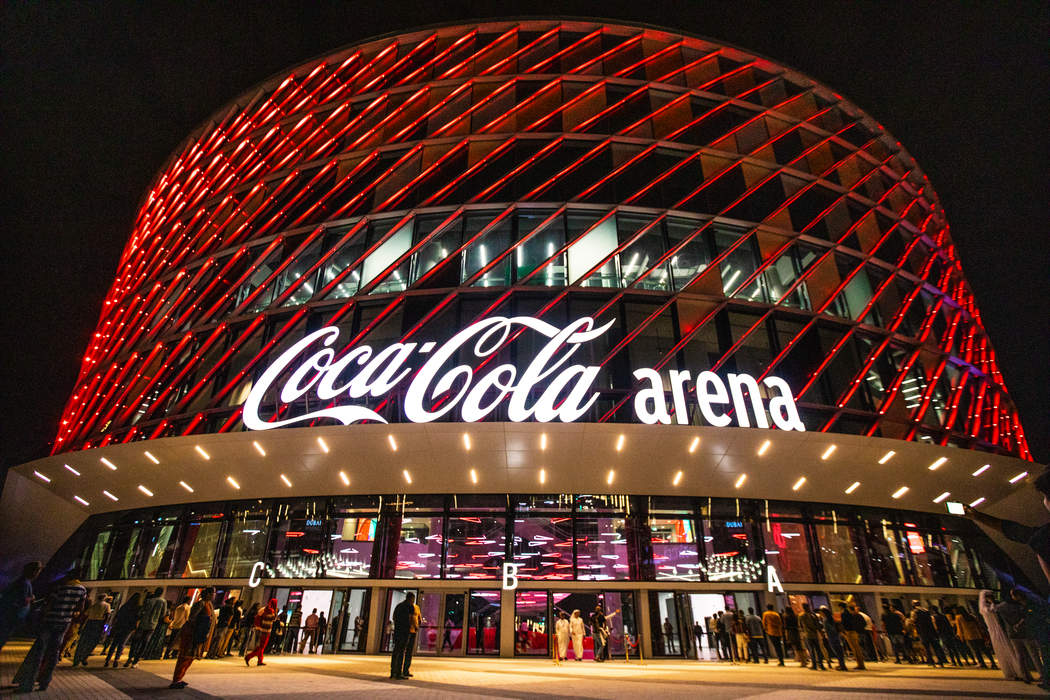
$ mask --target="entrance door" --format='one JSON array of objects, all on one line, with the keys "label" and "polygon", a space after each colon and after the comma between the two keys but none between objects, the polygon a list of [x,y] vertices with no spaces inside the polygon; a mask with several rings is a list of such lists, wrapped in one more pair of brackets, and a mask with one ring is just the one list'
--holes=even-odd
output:
[{"label": "entrance door", "polygon": [[416,604],[419,608],[422,620],[417,632],[416,643],[416,653],[425,654],[436,654],[439,643],[439,630],[442,620],[443,605],[445,594],[439,591],[430,591],[420,590],[417,595]]},{"label": "entrance door", "polygon": [[345,652],[360,652],[365,650],[365,645],[369,606],[370,589],[357,588],[346,590],[337,621],[337,628],[341,630],[338,645],[338,651]]},{"label": "entrance door", "polygon": [[[593,632],[591,622],[591,616],[598,604],[602,602],[600,593],[580,592],[552,592],[553,615],[559,615],[562,611],[570,615],[570,624],[573,612],[578,611],[583,620],[584,628],[583,648],[581,656],[584,659],[594,659]],[[576,659],[574,644],[570,641],[568,655],[569,659]]]},{"label": "entrance door", "polygon": [[472,590],[469,594],[468,617],[468,636],[467,653],[481,655],[499,655],[500,603],[500,590]]},{"label": "entrance door", "polygon": [[701,625],[703,632],[698,640],[694,631],[692,641],[697,653],[697,658],[704,659],[717,659],[717,650],[714,645],[716,643],[713,636],[714,630],[714,618],[716,613],[725,609],[725,598],[723,594],[690,593],[689,600],[693,621]]},{"label": "entrance door", "polygon": [[444,594],[444,609],[441,626],[441,641],[436,653],[443,655],[463,655],[465,651],[464,638],[464,623],[465,593],[461,592]]}]

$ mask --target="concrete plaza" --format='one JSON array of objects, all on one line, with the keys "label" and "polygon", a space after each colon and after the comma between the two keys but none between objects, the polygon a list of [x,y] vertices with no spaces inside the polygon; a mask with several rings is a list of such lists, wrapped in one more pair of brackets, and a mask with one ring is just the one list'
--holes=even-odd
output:
[{"label": "concrete plaza", "polygon": [[[92,656],[86,669],[72,669],[67,660],[61,661],[48,692],[19,696],[33,698],[283,698],[436,698],[440,697],[537,698],[710,698],[925,698],[938,697],[981,698],[1038,697],[1043,695],[1038,686],[1006,681],[998,671],[871,664],[866,672],[819,672],[800,668],[790,661],[785,669],[772,665],[736,665],[690,661],[613,661],[601,665],[590,662],[569,662],[557,665],[548,660],[521,659],[417,657],[413,663],[414,678],[404,681],[389,680],[389,657],[346,655],[283,655],[268,657],[266,667],[247,669],[240,658],[195,661],[186,678],[190,685],[182,691],[167,690],[175,661],[143,661],[134,669],[101,669],[102,657]],[[28,643],[11,643],[0,653],[0,697],[10,696],[14,691],[7,687],[28,648]]]}]

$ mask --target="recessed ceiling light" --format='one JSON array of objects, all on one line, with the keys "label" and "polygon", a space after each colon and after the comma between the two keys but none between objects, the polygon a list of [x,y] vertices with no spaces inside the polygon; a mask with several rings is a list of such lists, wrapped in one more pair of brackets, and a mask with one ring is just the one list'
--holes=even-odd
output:
[{"label": "recessed ceiling light", "polygon": [[806,482],[806,477],[802,475],[795,483],[792,487],[793,491],[798,491]]},{"label": "recessed ceiling light", "polygon": [[978,477],[990,468],[990,464],[986,464],[974,471],[972,475],[974,477]]},{"label": "recessed ceiling light", "polygon": [[894,457],[896,453],[892,450],[890,450],[881,458],[878,461],[879,464],[882,465],[884,464]]},{"label": "recessed ceiling light", "polygon": [[852,494],[860,485],[860,481],[854,481],[845,491],[846,494]]},{"label": "recessed ceiling light", "polygon": [[387,439],[388,437],[388,442],[392,450],[393,451],[397,451],[398,447],[395,437],[391,434],[388,434]]},{"label": "recessed ceiling light", "polygon": [[69,471],[75,475],[80,477],[81,473],[69,465],[67,464],[62,465]]},{"label": "recessed ceiling light", "polygon": [[226,480],[232,487],[239,490],[240,486],[238,482],[231,476],[227,476]]},{"label": "recessed ceiling light", "polygon": [[253,446],[258,453],[265,458],[266,452],[258,441],[253,441]]},{"label": "recessed ceiling light", "polygon": [[545,484],[546,480],[546,470],[542,468],[539,471],[539,481],[541,484]]},{"label": "recessed ceiling light", "polygon": [[1016,475],[1009,480],[1009,484],[1014,484],[1028,476],[1028,472],[1024,471]]},{"label": "recessed ceiling light", "polygon": [[540,437],[540,449],[544,451],[547,447],[547,437],[546,433],[542,433]]},{"label": "recessed ceiling light", "polygon": [[339,476],[342,481],[346,486],[350,486],[350,480],[346,472],[341,470],[339,472]]},{"label": "recessed ceiling light", "polygon": [[329,453],[329,448],[328,446],[322,437],[318,437],[317,440],[318,445],[319,445],[324,453]]},{"label": "recessed ceiling light", "polygon": [[116,465],[112,463],[108,458],[102,457],[99,461],[112,470],[117,470]]},{"label": "recessed ceiling light", "polygon": [[744,484],[747,478],[746,472],[739,476],[735,482],[734,486],[738,489]]},{"label": "recessed ceiling light", "polygon": [[950,492],[944,492],[934,499],[933,500],[934,503],[940,503],[947,499],[950,495]]},{"label": "recessed ceiling light", "polygon": [[465,433],[463,435],[463,441],[465,449],[469,451],[472,447],[471,440],[469,434]]},{"label": "recessed ceiling light", "polygon": [[688,453],[694,453],[700,443],[700,437],[696,436],[692,440],[688,449]]},{"label": "recessed ceiling light", "polygon": [[407,469],[403,469],[402,472],[404,478],[408,484],[412,484],[412,479],[410,474]]},{"label": "recessed ceiling light", "polygon": [[158,459],[150,452],[149,451],[145,451],[144,453],[147,458],[153,463],[159,465],[160,463]]},{"label": "recessed ceiling light", "polygon": [[762,444],[758,450],[757,454],[762,457],[768,450],[771,445],[771,441],[767,439]]},{"label": "recessed ceiling light", "polygon": [[892,498],[897,499],[901,498],[905,494],[909,491],[909,487],[905,486],[902,486],[892,494]]},{"label": "recessed ceiling light", "polygon": [[73,495],[73,499],[85,506],[90,506],[90,503],[84,499],[77,495]]},{"label": "recessed ceiling light", "polygon": [[195,450],[206,460],[210,460],[210,455],[199,445],[195,445]]},{"label": "recessed ceiling light", "polygon": [[625,435],[621,433],[618,437],[615,449],[619,452],[623,449],[625,442]]},{"label": "recessed ceiling light", "polygon": [[947,462],[947,457],[940,457],[929,465],[928,469],[932,471],[937,469]]},{"label": "recessed ceiling light", "polygon": [[149,497],[153,497],[153,492],[143,485],[139,484],[137,488],[142,493]]},{"label": "recessed ceiling light", "polygon": [[822,460],[826,460],[831,457],[832,454],[837,450],[837,446],[833,444],[828,446],[824,452],[821,457]]},{"label": "recessed ceiling light", "polygon": [[187,491],[193,494],[194,490],[187,482],[181,480],[180,479],[179,484],[179,485]]},{"label": "recessed ceiling light", "polygon": [[478,479],[476,470],[472,468],[471,470],[470,468],[470,476],[472,483],[476,484],[478,483]]},{"label": "recessed ceiling light", "polygon": [[292,483],[285,474],[281,473],[279,476],[283,483],[288,487],[292,487]]},{"label": "recessed ceiling light", "polygon": [[679,485],[683,477],[683,472],[679,469],[674,476],[672,483],[675,487]]},{"label": "recessed ceiling light", "polygon": [[611,485],[612,484],[614,480],[615,474],[614,470],[609,470],[606,481],[607,481],[607,485]]},{"label": "recessed ceiling light", "polygon": [[114,501],[119,501],[119,498],[107,490],[103,490],[102,492],[105,496]]},{"label": "recessed ceiling light", "polygon": [[982,503],[985,502],[986,498],[985,497],[981,497],[970,503],[970,507],[976,507]]},{"label": "recessed ceiling light", "polygon": [[38,471],[34,471],[34,473],[38,478],[47,483],[51,483],[51,479],[45,475]]}]

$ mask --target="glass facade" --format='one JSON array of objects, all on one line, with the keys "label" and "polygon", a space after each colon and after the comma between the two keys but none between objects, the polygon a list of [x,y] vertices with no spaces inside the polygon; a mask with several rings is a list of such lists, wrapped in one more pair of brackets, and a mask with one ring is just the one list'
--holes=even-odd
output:
[{"label": "glass facade", "polygon": [[256,561],[265,562],[267,579],[433,579],[498,582],[504,560],[521,564],[518,576],[524,581],[674,581],[708,583],[764,583],[767,565],[773,565],[784,583],[896,585],[971,588],[996,585],[996,568],[1008,567],[997,550],[969,521],[948,516],[836,506],[726,499],[560,494],[548,495],[363,496],[220,503],[151,509],[90,517],[67,546],[86,580],[247,577]]}]

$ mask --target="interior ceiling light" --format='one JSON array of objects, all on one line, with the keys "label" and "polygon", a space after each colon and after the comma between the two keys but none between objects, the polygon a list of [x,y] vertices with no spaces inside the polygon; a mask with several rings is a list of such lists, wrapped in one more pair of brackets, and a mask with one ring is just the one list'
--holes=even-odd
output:
[{"label": "interior ceiling light", "polygon": [[157,465],[161,464],[160,463],[158,459],[150,452],[145,450],[144,454],[151,462]]},{"label": "interior ceiling light", "polygon": [[90,506],[90,503],[84,499],[77,495],[73,495],[73,499],[85,506]]},{"label": "interior ceiling light", "polygon": [[117,469],[116,465],[107,458],[104,457],[100,458],[101,463],[102,463],[110,469],[115,471]]},{"label": "interior ceiling light", "polygon": [[108,498],[114,501],[119,501],[119,498],[107,490],[103,490],[102,493]]},{"label": "interior ceiling light", "polygon": [[834,444],[828,446],[824,452],[821,457],[822,460],[826,460],[830,458],[832,454],[837,450],[837,446]]},{"label": "interior ceiling light", "polygon": [[884,465],[886,463],[896,455],[895,451],[890,450],[881,458],[877,461],[880,465]]},{"label": "interior ceiling light", "polygon": [[1009,480],[1009,484],[1014,484],[1028,476],[1028,472],[1024,471],[1016,475]]},{"label": "interior ceiling light", "polygon": [[388,434],[387,439],[392,451],[398,451],[398,446],[395,438],[392,434]]},{"label": "interior ceiling light", "polygon": [[991,464],[986,464],[974,471],[972,475],[974,477],[978,477],[990,468]]},{"label": "interior ceiling light", "polygon": [[614,470],[609,470],[606,481],[608,486],[612,484],[614,480],[615,474]]},{"label": "interior ceiling light", "polygon": [[691,454],[695,452],[700,443],[700,437],[696,436],[692,440],[688,449],[688,452]]},{"label": "interior ceiling light", "polygon": [[757,454],[762,457],[768,450],[771,445],[771,441],[767,439],[762,444],[758,450]]},{"label": "interior ceiling light", "polygon": [[615,449],[619,452],[623,449],[625,442],[625,435],[621,433],[618,437]]},{"label": "interior ceiling light", "polygon": [[547,446],[547,437],[546,433],[542,433],[540,437],[540,450],[546,450]]},{"label": "interior ceiling light", "polygon": [[747,474],[745,473],[739,476],[736,480],[734,486],[738,489],[744,484],[747,478]]},{"label": "interior ceiling light", "polygon": [[67,464],[62,465],[69,471],[74,474],[74,475],[80,477],[81,473],[69,465]]},{"label": "interior ceiling light", "polygon": [[806,477],[802,475],[795,483],[792,488],[793,491],[798,491],[806,482]]},{"label": "interior ceiling light", "polygon": [[195,445],[195,450],[206,460],[210,460],[210,455],[199,445]]},{"label": "interior ceiling light", "polygon": [[947,457],[940,457],[929,465],[928,469],[932,471],[937,469],[947,462]]},{"label": "interior ceiling light", "polygon": [[264,449],[257,440],[252,442],[253,446],[260,455],[264,457],[267,455]]},{"label": "interior ceiling light", "polygon": [[860,481],[854,481],[845,491],[846,494],[852,494],[860,485]]},{"label": "interior ceiling light", "polygon": [[402,472],[404,478],[408,484],[412,484],[412,479],[410,474],[407,469],[403,469]]},{"label": "interior ceiling light", "polygon": [[943,492],[933,500],[933,503],[940,503],[947,499],[950,495],[950,492]]},{"label": "interior ceiling light", "polygon": [[539,472],[539,480],[541,484],[545,484],[546,480],[546,470],[542,468],[541,468]]},{"label": "interior ceiling light", "polygon": [[292,483],[285,474],[281,473],[279,476],[283,483],[288,487],[292,487]]},{"label": "interior ceiling light", "polygon": [[51,479],[45,475],[38,471],[34,471],[34,473],[38,478],[47,483],[51,483]]},{"label": "interior ceiling light", "polygon": [[142,493],[149,497],[153,497],[153,492],[143,485],[139,484],[137,488]]},{"label": "interior ceiling light", "polygon": [[905,486],[902,486],[892,494],[892,498],[897,499],[901,498],[905,494],[909,491],[909,487]]},{"label": "interior ceiling light", "polygon": [[970,503],[970,507],[976,507],[986,501],[986,497],[981,497]]},{"label": "interior ceiling light", "polygon": [[469,451],[472,447],[471,440],[469,434],[465,433],[463,435],[463,441],[465,449]]},{"label": "interior ceiling light", "polygon": [[339,476],[344,485],[349,486],[350,484],[350,480],[348,476],[345,471],[339,471]]},{"label": "interior ceiling light", "polygon": [[230,485],[236,489],[240,490],[240,486],[238,482],[231,476],[227,476],[226,480]]},{"label": "interior ceiling light", "polygon": [[321,448],[324,453],[329,453],[329,448],[327,444],[322,437],[319,436],[317,439],[317,443]]},{"label": "interior ceiling light", "polygon": [[179,484],[180,486],[190,493],[194,493],[194,489],[186,482],[180,479]]},{"label": "interior ceiling light", "polygon": [[680,470],[676,472],[671,483],[675,486],[679,485],[683,477],[683,472]]},{"label": "interior ceiling light", "polygon": [[472,483],[477,484],[478,482],[478,478],[476,470],[472,468],[471,470],[470,468],[470,476]]}]

